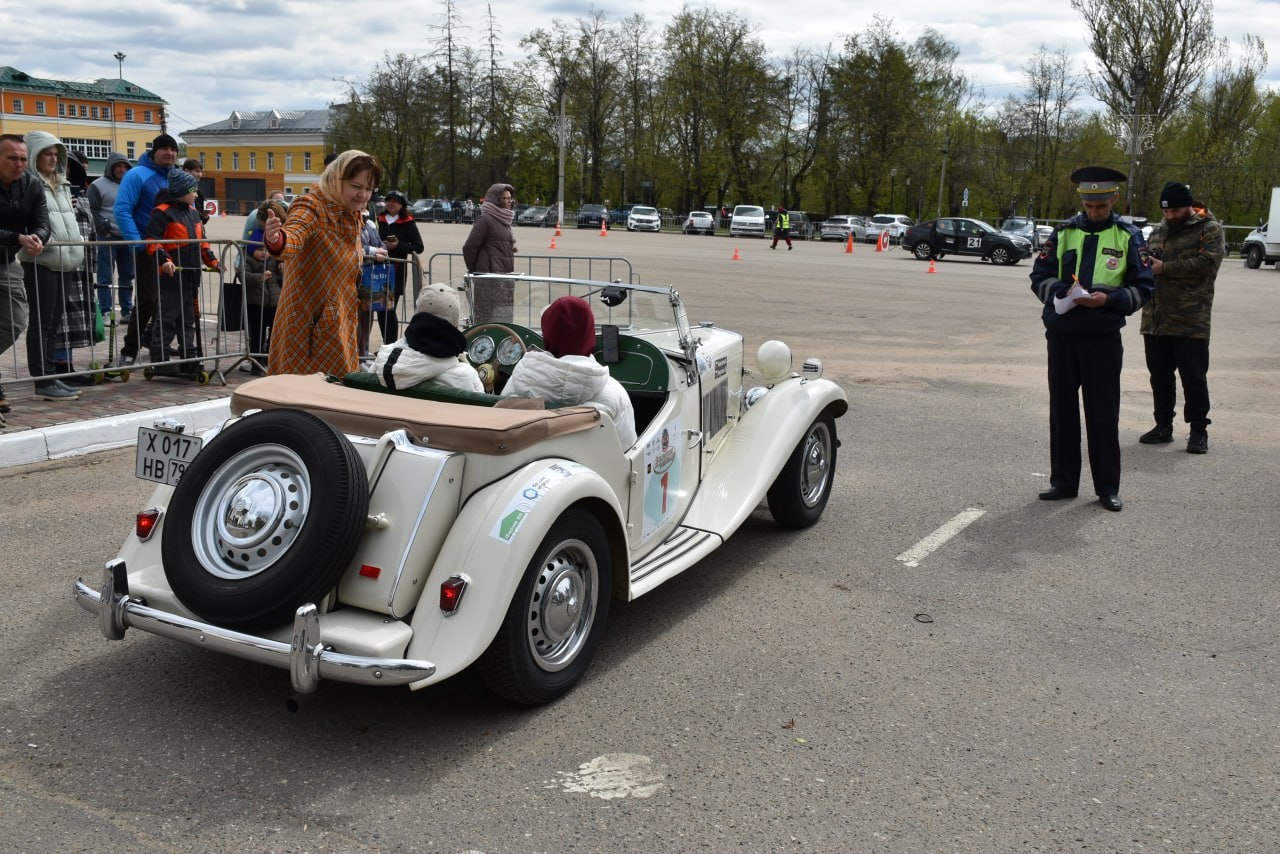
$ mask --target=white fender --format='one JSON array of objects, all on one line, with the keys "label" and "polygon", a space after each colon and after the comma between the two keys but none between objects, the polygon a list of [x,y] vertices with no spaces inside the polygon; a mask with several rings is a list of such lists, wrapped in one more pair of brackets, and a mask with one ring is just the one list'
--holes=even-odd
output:
[{"label": "white fender", "polygon": [[837,418],[848,410],[847,395],[838,385],[826,379],[806,380],[792,378],[775,384],[743,414],[727,441],[717,449],[716,454],[728,454],[731,459],[753,461],[732,466],[711,466],[709,475],[702,484],[682,525],[712,531],[725,538],[733,533],[762,500],[808,428],[820,414],[829,408]]},{"label": "white fender", "polygon": [[[410,684],[415,689],[437,682],[466,668],[484,652],[495,637],[526,568],[547,532],[567,508],[584,499],[597,499],[608,506],[619,531],[625,525],[623,511],[617,496],[599,473],[567,459],[545,459],[528,464],[502,480],[473,494],[461,509],[431,571],[412,619],[413,636],[405,657],[432,661],[437,668],[432,677]],[[456,611],[446,618],[438,606],[440,584],[456,573],[466,574],[470,582]]]}]

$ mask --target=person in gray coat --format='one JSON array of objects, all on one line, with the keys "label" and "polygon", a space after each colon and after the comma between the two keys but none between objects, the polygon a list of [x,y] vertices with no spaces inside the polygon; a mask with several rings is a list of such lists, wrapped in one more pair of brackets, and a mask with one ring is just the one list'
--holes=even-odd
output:
[{"label": "person in gray coat", "polygon": [[[96,268],[97,300],[103,316],[108,317],[114,306],[111,289],[113,264],[118,278],[119,304],[122,324],[129,321],[133,306],[134,246],[123,243],[105,243],[96,248]],[[130,167],[129,159],[117,152],[110,152],[103,175],[90,184],[87,195],[90,209],[93,218],[95,238],[99,241],[123,241],[123,235],[116,219],[114,205],[121,180]]]}]

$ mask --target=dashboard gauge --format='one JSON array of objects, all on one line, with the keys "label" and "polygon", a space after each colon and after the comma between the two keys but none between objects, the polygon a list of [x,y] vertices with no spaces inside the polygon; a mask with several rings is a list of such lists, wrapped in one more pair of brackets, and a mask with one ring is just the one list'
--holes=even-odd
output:
[{"label": "dashboard gauge", "polygon": [[524,354],[524,347],[521,341],[515,338],[508,338],[499,345],[497,349],[497,358],[499,363],[509,367],[515,365]]},{"label": "dashboard gauge", "polygon": [[485,363],[490,361],[493,357],[495,350],[495,343],[493,339],[486,335],[482,335],[473,340],[468,348],[468,358],[475,363]]}]

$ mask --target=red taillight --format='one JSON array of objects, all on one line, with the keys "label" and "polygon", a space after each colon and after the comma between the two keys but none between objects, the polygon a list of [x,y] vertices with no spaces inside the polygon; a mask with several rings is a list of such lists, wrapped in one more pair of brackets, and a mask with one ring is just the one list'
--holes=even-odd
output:
[{"label": "red taillight", "polygon": [[466,576],[454,575],[441,584],[439,603],[441,611],[447,616],[453,614],[459,605],[468,583]]},{"label": "red taillight", "polygon": [[153,534],[161,516],[161,510],[154,508],[139,512],[136,516],[135,527],[135,532],[137,536],[141,541],[146,542]]}]

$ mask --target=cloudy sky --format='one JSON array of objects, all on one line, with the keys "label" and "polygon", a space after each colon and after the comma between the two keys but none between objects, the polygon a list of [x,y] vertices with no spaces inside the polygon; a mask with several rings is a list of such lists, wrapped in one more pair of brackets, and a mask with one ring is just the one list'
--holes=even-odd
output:
[{"label": "cloudy sky", "polygon": [[[40,3],[6,3],[0,10],[0,65],[10,65],[36,76],[85,82],[118,74],[115,52],[124,52],[123,76],[169,101],[170,131],[178,132],[227,118],[231,111],[320,108],[344,94],[343,80],[363,81],[386,53],[427,53],[442,21],[443,3],[407,0],[384,4],[339,2],[335,0],[199,0],[188,4],[163,0],[134,0],[124,14],[118,4],[92,0],[46,0]],[[887,16],[898,35],[909,42],[931,25],[959,48],[961,69],[992,104],[1022,88],[1024,63],[1041,47],[1069,49],[1081,72],[1092,59],[1084,44],[1084,28],[1067,1],[1049,4],[1035,0],[988,0],[975,4],[930,4],[929,14],[892,14],[895,6],[879,2],[814,2],[792,5],[769,0],[739,0],[705,5],[732,11],[749,22],[772,54],[781,56],[795,47],[841,47],[845,36],[861,31],[878,11]],[[587,0],[494,0],[490,4],[457,2],[461,41],[479,48],[485,40],[487,8],[497,21],[504,54],[511,61],[521,56],[520,37],[557,19],[570,22],[590,14],[593,4]],[[1246,31],[1262,37],[1271,55],[1265,81],[1280,90],[1280,0],[1219,0],[1214,4],[1217,33],[1236,44]],[[682,7],[701,8],[697,1],[650,0],[640,7],[659,31]],[[635,12],[637,5],[595,3],[617,18]],[[906,8],[922,11],[926,5],[915,3]]]}]

